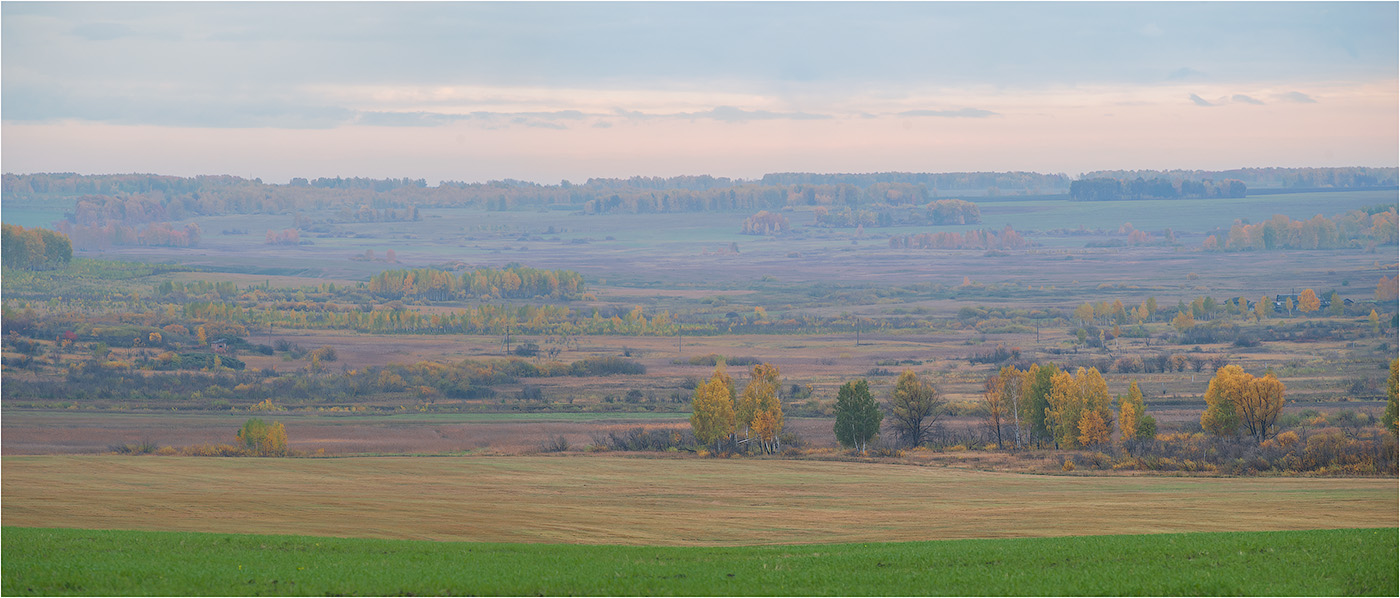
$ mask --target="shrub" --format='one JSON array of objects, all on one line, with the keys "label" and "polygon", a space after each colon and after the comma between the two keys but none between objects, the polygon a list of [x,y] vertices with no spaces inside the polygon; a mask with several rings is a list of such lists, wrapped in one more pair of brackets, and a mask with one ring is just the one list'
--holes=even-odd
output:
[{"label": "shrub", "polygon": [[565,452],[569,450],[570,445],[567,439],[561,435],[556,435],[545,441],[540,448],[541,452],[552,453]]},{"label": "shrub", "polygon": [[575,376],[590,376],[627,375],[644,374],[647,370],[642,364],[623,358],[612,356],[599,356],[573,362],[570,367],[571,374]]},{"label": "shrub", "polygon": [[284,427],[279,421],[269,425],[260,419],[254,418],[246,421],[235,436],[239,445],[250,454],[261,456],[285,456],[287,452],[287,435]]}]

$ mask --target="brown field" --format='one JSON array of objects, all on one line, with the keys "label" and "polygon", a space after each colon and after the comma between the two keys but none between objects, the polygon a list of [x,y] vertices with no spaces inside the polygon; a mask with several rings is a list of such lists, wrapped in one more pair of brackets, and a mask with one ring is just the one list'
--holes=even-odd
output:
[{"label": "brown field", "polygon": [[[672,362],[713,353],[731,357],[753,357],[779,366],[786,384],[812,385],[817,399],[832,399],[842,382],[862,377],[869,378],[874,392],[887,392],[898,372],[909,368],[935,382],[951,402],[974,402],[980,399],[983,379],[993,370],[989,365],[968,363],[969,355],[994,349],[997,344],[1021,348],[1027,360],[1060,363],[1082,357],[1150,356],[1163,349],[1186,355],[1228,355],[1229,362],[1259,372],[1272,367],[1287,386],[1291,403],[1336,403],[1333,408],[1371,408],[1370,402],[1379,399],[1386,372],[1384,358],[1376,348],[1383,340],[1271,343],[1247,350],[1225,345],[1180,346],[1153,340],[1149,346],[1141,339],[1120,339],[1112,352],[1082,350],[1080,354],[1051,355],[1045,350],[1063,345],[1066,331],[1045,329],[1038,343],[1035,334],[978,335],[974,330],[892,335],[863,335],[857,347],[853,335],[731,335],[684,337],[678,352],[676,337],[595,336],[575,338],[567,346],[539,336],[516,336],[511,341],[516,344],[528,341],[564,348],[556,359],[567,362],[594,356],[629,354],[648,369],[646,375],[597,378],[549,378],[521,381],[542,388],[549,401],[576,400],[591,404],[607,394],[620,395],[634,388],[663,398],[678,390],[689,397],[682,384],[687,378],[706,378],[713,368]],[[439,335],[376,335],[342,331],[278,330],[250,335],[249,342],[270,344],[281,338],[309,348],[332,346],[340,357],[330,368],[346,369],[430,361],[444,362],[505,357],[503,339],[496,336]],[[1131,381],[1138,381],[1150,408],[1156,399],[1176,404],[1201,400],[1212,373],[1188,370],[1180,372],[1125,374],[1104,372],[1112,392],[1123,394]],[[307,360],[293,361],[280,356],[241,355],[250,370],[269,368],[282,372],[307,368]],[[728,371],[742,381],[748,368],[732,365]],[[920,361],[922,365],[878,366],[879,362]],[[1361,384],[1368,395],[1354,396],[1350,387]],[[891,376],[869,374],[877,366],[889,371]],[[499,388],[507,396],[517,391],[517,386]]]},{"label": "brown field", "polygon": [[42,456],[5,458],[3,482],[5,525],[510,542],[554,542],[653,545],[742,545],[1218,531],[1247,531],[1396,526],[1398,506],[1394,480],[1362,479],[1099,477],[1024,475],[902,465],[771,460],[647,459],[595,456],[279,459]]},{"label": "brown field", "polygon": [[[592,443],[594,435],[637,428],[689,429],[687,414],[606,414],[570,416],[546,414],[496,417],[453,414],[352,415],[322,415],[292,412],[215,414],[40,412],[15,411],[5,415],[2,455],[90,454],[111,452],[113,446],[149,442],[162,446],[183,447],[207,444],[232,444],[238,427],[251,416],[281,422],[288,428],[290,450],[308,453],[322,451],[330,455],[381,454],[440,454],[466,452],[488,452],[494,454],[517,454],[535,452],[552,437],[563,436],[576,451]],[[830,419],[789,418],[786,427],[821,446],[835,445]]]}]

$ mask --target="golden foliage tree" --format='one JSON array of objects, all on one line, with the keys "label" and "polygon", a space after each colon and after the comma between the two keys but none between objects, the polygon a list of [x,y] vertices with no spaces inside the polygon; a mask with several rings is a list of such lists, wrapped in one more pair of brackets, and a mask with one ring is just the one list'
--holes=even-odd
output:
[{"label": "golden foliage tree", "polygon": [[1062,448],[1077,448],[1083,445],[1082,438],[1089,438],[1100,444],[1107,440],[1108,436],[1100,436],[1098,425],[1090,423],[1094,435],[1083,435],[1084,417],[1091,412],[1102,425],[1103,434],[1111,434],[1113,426],[1111,402],[1106,383],[1096,368],[1081,368],[1073,375],[1062,371],[1052,378],[1046,411],[1046,425]]},{"label": "golden foliage tree", "polygon": [[1196,325],[1196,321],[1192,312],[1188,311],[1180,311],[1171,321],[1172,326],[1176,328],[1180,332],[1184,332]]},{"label": "golden foliage tree", "polygon": [[779,379],[779,371],[777,367],[766,362],[753,367],[750,373],[750,379],[736,403],[736,413],[737,423],[742,424],[758,438],[760,450],[766,453],[772,453],[778,450],[778,438],[783,426],[783,415],[781,403],[778,397]]},{"label": "golden foliage tree", "polygon": [[752,431],[758,437],[760,444],[760,450],[770,454],[777,451],[777,438],[781,430],[781,422],[779,418],[775,418],[772,412],[766,410],[757,412],[751,424]]},{"label": "golden foliage tree", "polygon": [[1270,373],[1259,379],[1245,372],[1238,365],[1228,365],[1219,369],[1209,384],[1205,398],[1207,406],[1201,417],[1202,427],[1210,433],[1221,436],[1233,435],[1242,427],[1257,440],[1262,441],[1268,437],[1284,403],[1285,385]]},{"label": "golden foliage tree", "polygon": [[1080,398],[1073,374],[1061,371],[1051,379],[1051,388],[1047,396],[1048,406],[1046,410],[1046,425],[1055,440],[1064,448],[1074,448],[1078,447],[1077,425],[1083,409],[1083,403]]},{"label": "golden foliage tree", "polygon": [[1080,420],[1078,428],[1079,432],[1078,439],[1081,445],[1087,447],[1096,447],[1105,444],[1109,441],[1110,431],[1102,416],[1096,411],[1091,410],[1084,413]]},{"label": "golden foliage tree", "polygon": [[998,449],[1004,448],[1002,429],[1011,411],[1010,404],[1007,400],[1006,385],[1007,381],[1004,376],[997,374],[988,376],[984,383],[982,413],[987,425],[995,435]]},{"label": "golden foliage tree", "polygon": [[1320,300],[1312,289],[1306,289],[1299,295],[1298,304],[1298,309],[1304,313],[1312,313],[1318,311],[1321,305]]},{"label": "golden foliage tree", "polygon": [[1119,427],[1121,438],[1124,442],[1137,437],[1140,421],[1144,414],[1143,396],[1135,380],[1130,385],[1128,394],[1119,398]]},{"label": "golden foliage tree", "polygon": [[728,376],[724,374],[722,369],[718,368],[708,381],[696,387],[692,401],[692,413],[690,419],[693,433],[700,442],[707,445],[713,444],[718,452],[719,442],[735,432],[735,416],[734,403],[729,387],[726,383]]},{"label": "golden foliage tree", "polygon": [[1077,307],[1073,313],[1074,318],[1083,324],[1087,324],[1093,320],[1095,316],[1095,312],[1094,308],[1091,304],[1087,302]]},{"label": "golden foliage tree", "polygon": [[1377,283],[1375,290],[1375,296],[1378,301],[1385,302],[1395,302],[1400,295],[1400,286],[1397,286],[1397,279],[1400,275],[1394,277],[1390,277],[1382,276]]},{"label": "golden foliage tree", "polygon": [[750,430],[752,422],[764,398],[768,396],[776,396],[778,384],[778,371],[776,366],[765,363],[754,366],[750,373],[750,379],[735,401],[736,426],[744,426],[746,435]]}]

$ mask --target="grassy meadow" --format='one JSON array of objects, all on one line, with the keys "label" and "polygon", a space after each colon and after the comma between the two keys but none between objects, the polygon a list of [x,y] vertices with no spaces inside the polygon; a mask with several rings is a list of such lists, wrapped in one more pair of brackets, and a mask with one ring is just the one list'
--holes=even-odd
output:
[{"label": "grassy meadow", "polygon": [[1396,528],[1268,532],[1253,532],[1002,539],[898,543],[702,548],[432,542],[318,537],[47,529],[5,527],[3,595],[10,595],[850,595],[1329,595],[1394,596],[1397,590],[1397,532]]}]

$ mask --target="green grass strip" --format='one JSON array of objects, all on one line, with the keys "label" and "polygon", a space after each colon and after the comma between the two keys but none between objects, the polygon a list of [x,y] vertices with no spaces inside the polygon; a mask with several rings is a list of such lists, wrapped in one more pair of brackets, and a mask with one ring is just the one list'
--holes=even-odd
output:
[{"label": "green grass strip", "polygon": [[939,541],[931,542],[707,548],[462,543],[279,536],[22,528],[4,527],[1,591],[6,595],[858,595],[1397,595],[1397,529],[1366,529]]}]

